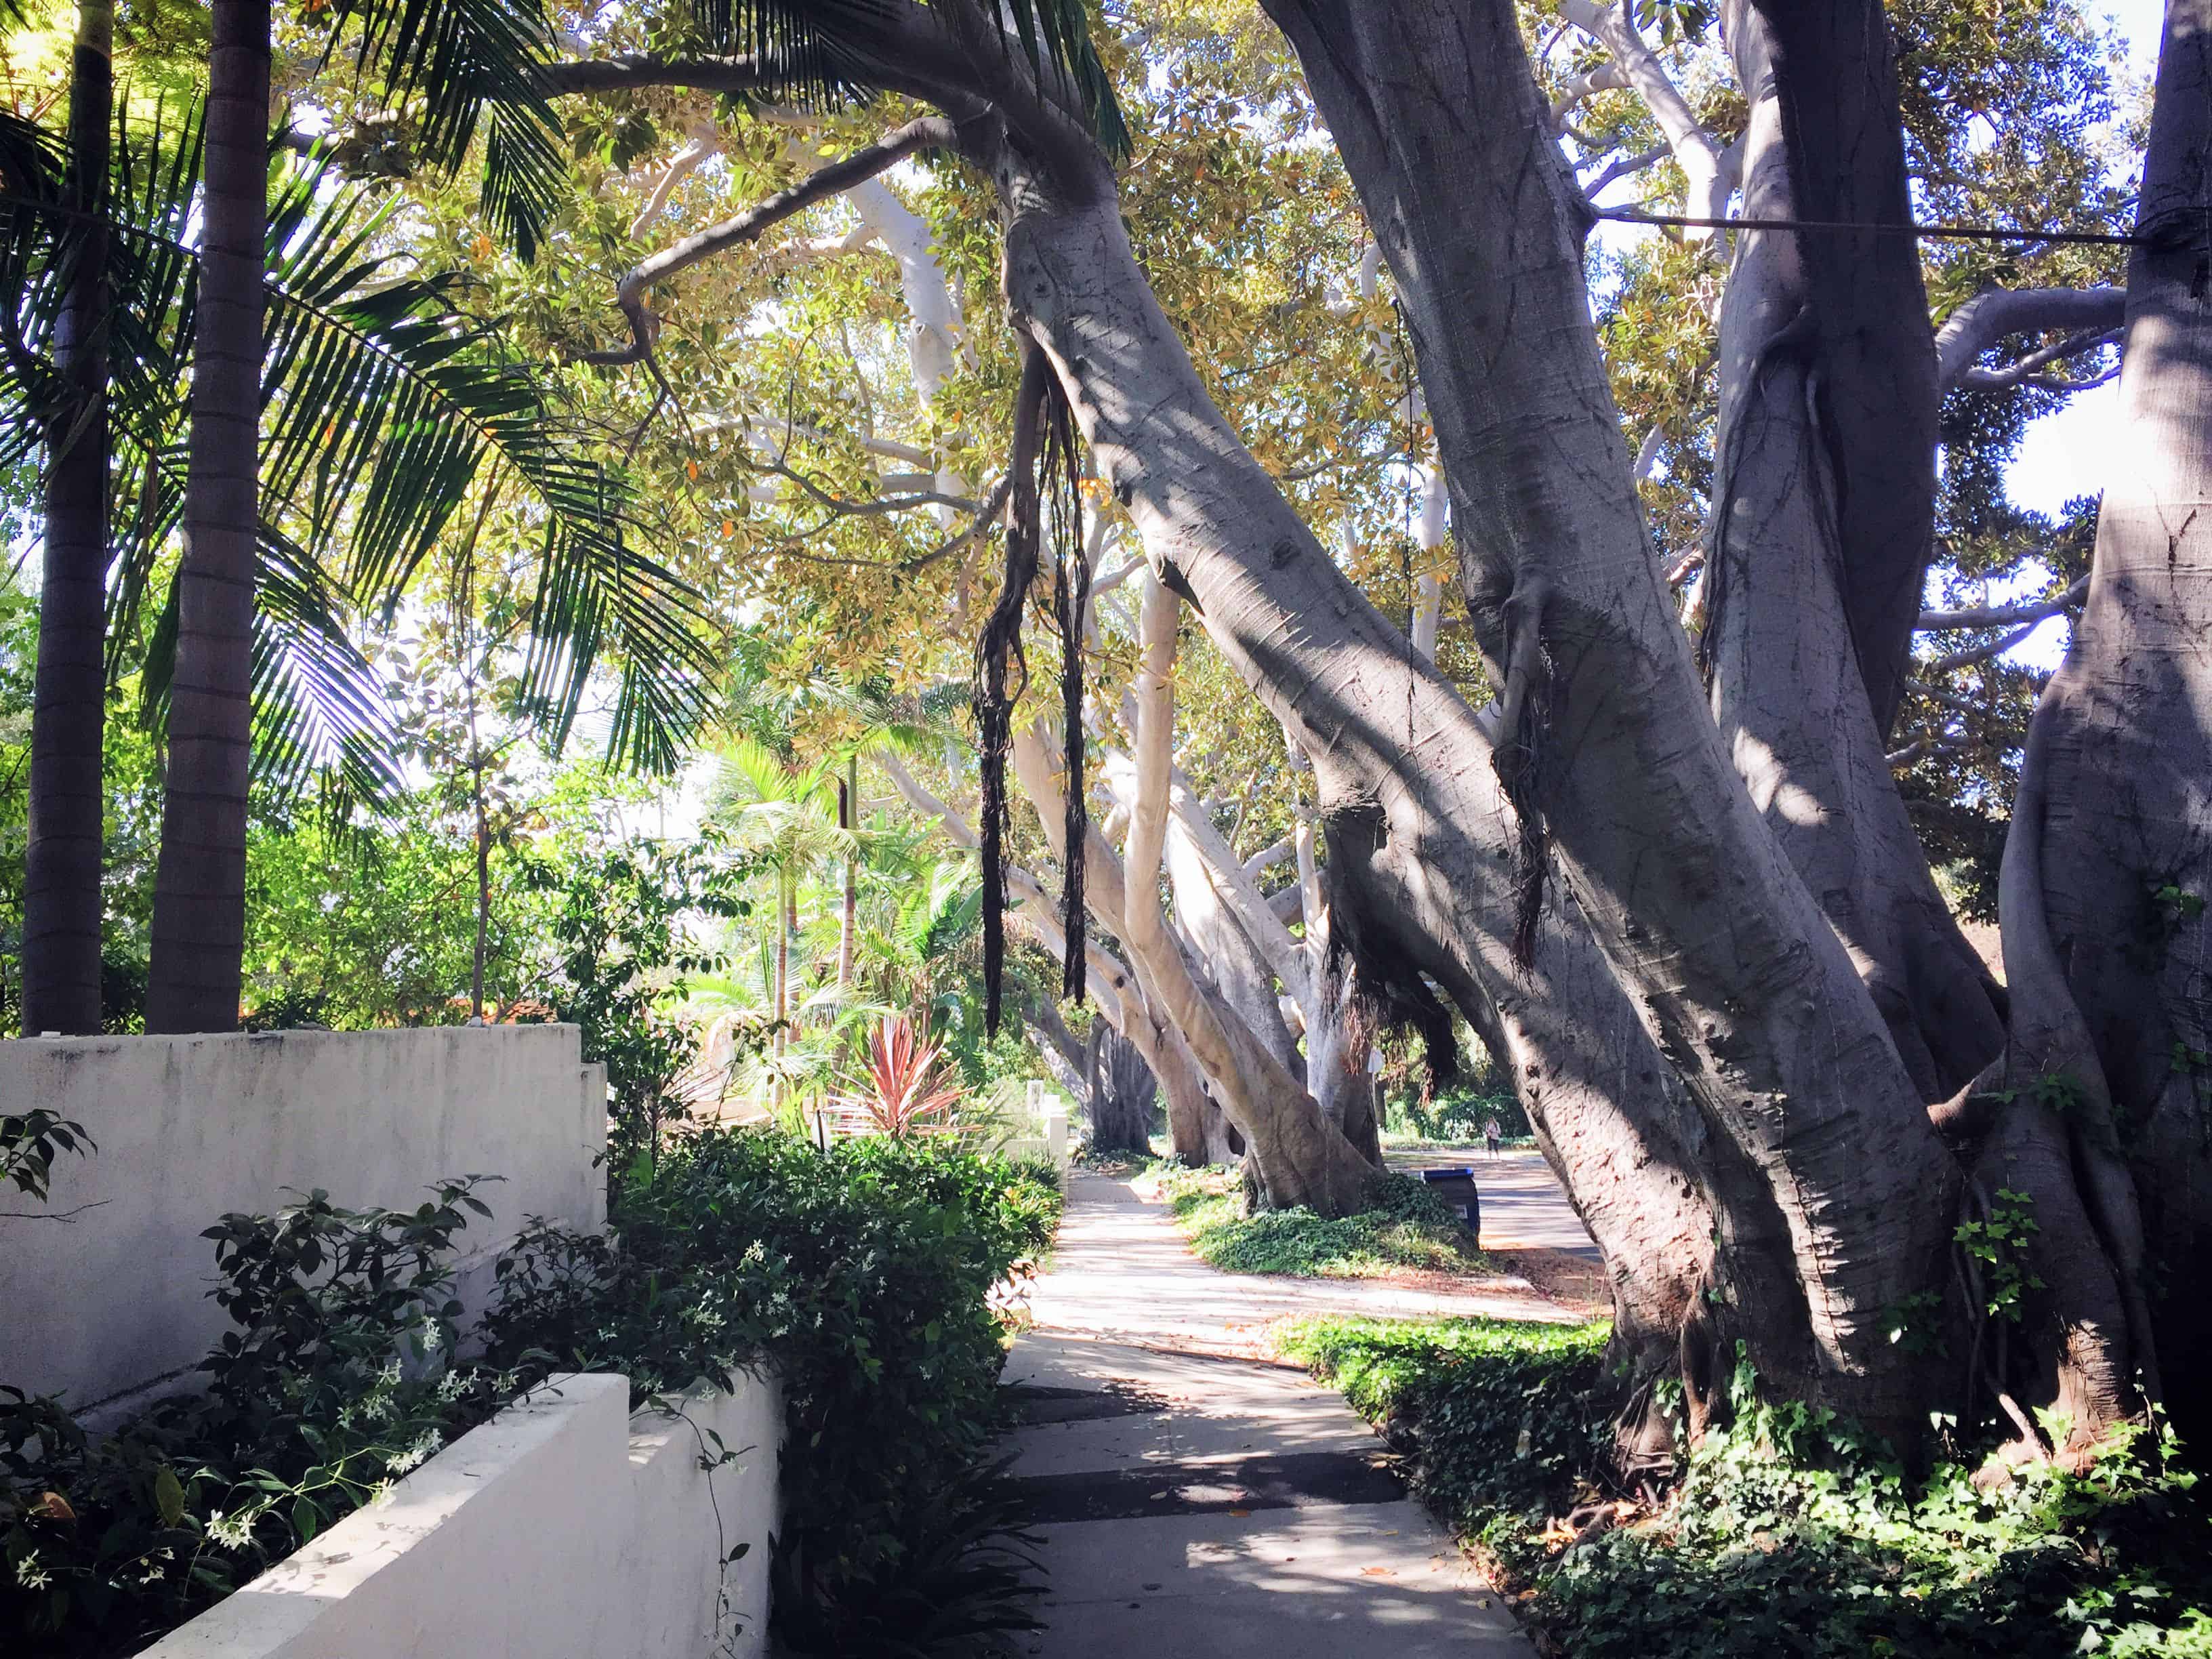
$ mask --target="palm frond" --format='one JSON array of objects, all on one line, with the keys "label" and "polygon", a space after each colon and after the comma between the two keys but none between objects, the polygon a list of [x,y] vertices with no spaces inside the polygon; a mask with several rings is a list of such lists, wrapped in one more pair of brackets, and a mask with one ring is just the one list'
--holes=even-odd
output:
[{"label": "palm frond", "polygon": [[1127,157],[1132,143],[1109,75],[1097,52],[1087,0],[1000,0],[1003,15],[1009,16],[1035,70],[1042,76],[1043,63],[1048,60],[1073,82],[1096,136],[1109,155],[1117,160]]},{"label": "palm frond", "polygon": [[481,125],[486,129],[481,202],[487,217],[522,259],[532,260],[559,193],[562,176],[560,124],[542,89],[538,72],[550,59],[554,31],[539,0],[337,0],[332,10],[333,49],[340,29],[352,24],[356,68],[380,82],[387,102],[418,107],[421,149],[429,165],[451,173],[462,166]]},{"label": "palm frond", "polygon": [[345,582],[363,606],[389,613],[486,469],[520,494],[541,536],[520,704],[556,752],[569,738],[596,672],[612,662],[618,676],[609,748],[621,763],[665,771],[708,716],[716,657],[697,591],[639,549],[642,534],[624,481],[571,445],[534,369],[501,353],[495,336],[453,304],[451,283],[439,277],[385,280],[373,248],[386,216],[361,192],[325,193],[312,170],[301,175],[272,212],[269,342],[264,367],[264,490],[320,557],[347,545]]},{"label": "palm frond", "polygon": [[[813,803],[813,811],[824,811],[814,799],[831,778],[826,768],[794,768],[765,744],[749,735],[725,739],[719,755],[726,770],[723,785],[739,784],[754,803]],[[738,790],[729,789],[726,793],[732,800],[743,799]]]},{"label": "palm frond", "polygon": [[[387,805],[402,781],[390,758],[398,751],[398,737],[371,668],[348,635],[348,600],[305,550],[264,525],[258,536],[251,673],[253,781],[273,805],[295,806],[316,779],[325,781],[335,808]],[[176,641],[177,596],[173,569],[162,607],[151,628],[141,665],[140,720],[149,729],[159,731],[166,723]]]},{"label": "palm frond", "polygon": [[[751,57],[768,74],[762,96],[771,100],[820,104],[865,98],[865,76],[856,51],[893,13],[883,0],[694,0],[693,19],[705,47],[720,54]],[[985,0],[977,9],[1003,17],[1041,78],[1048,64],[1073,86],[1094,134],[1110,155],[1119,160],[1129,153],[1131,141],[1111,82],[1096,50],[1087,0]]]},{"label": "palm frond", "polygon": [[[556,750],[568,739],[593,678],[612,669],[617,691],[610,748],[617,763],[666,770],[708,714],[716,653],[697,592],[639,549],[642,538],[623,481],[571,443],[533,368],[502,355],[494,333],[461,312],[440,278],[386,279],[377,240],[385,222],[364,191],[331,191],[312,164],[284,180],[270,211],[262,454],[264,548],[292,546],[328,571],[324,591],[388,613],[461,502],[489,468],[542,536],[522,708]],[[126,127],[105,210],[111,231],[111,408],[118,501],[109,635],[112,678],[143,648],[160,682],[159,558],[179,521],[185,477],[185,397],[198,262],[190,228],[203,129],[196,116],[164,123],[158,110],[150,132]],[[67,228],[82,218],[51,198],[10,190],[0,264],[12,264],[17,301],[0,316],[0,459],[27,458],[45,438]],[[35,130],[9,131],[31,161],[52,170]],[[306,663],[295,640],[283,661]]]},{"label": "palm frond", "polygon": [[378,807],[388,805],[402,783],[390,757],[399,750],[399,736],[371,666],[348,636],[344,596],[332,591],[322,569],[295,546],[272,541],[264,532],[256,588],[257,612],[252,686],[255,732],[253,750],[256,781],[273,797],[286,803],[298,799],[316,777],[328,780],[338,801]]}]

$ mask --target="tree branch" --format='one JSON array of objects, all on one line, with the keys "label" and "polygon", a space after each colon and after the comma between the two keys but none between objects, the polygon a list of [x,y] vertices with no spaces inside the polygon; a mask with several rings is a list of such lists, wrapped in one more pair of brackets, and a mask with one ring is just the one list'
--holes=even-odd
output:
[{"label": "tree branch", "polygon": [[2117,368],[2083,383],[2060,381],[2039,376],[2039,370],[2085,354],[2120,339],[2120,329],[2086,331],[2030,353],[2012,364],[1998,369],[1966,368],[1959,382],[1962,387],[1976,390],[2002,390],[2022,385],[2062,392],[2085,390],[2110,380],[2117,372]]},{"label": "tree branch", "polygon": [[2124,320],[2127,291],[2121,287],[2085,289],[1990,289],[1965,302],[1947,319],[1936,334],[1939,384],[1946,390],[1966,384],[1978,360],[2006,336],[2064,329],[2101,337],[2118,329]]},{"label": "tree branch", "polygon": [[[1689,180],[1688,216],[1722,217],[1735,185],[1726,152],[1704,127],[1637,27],[1627,0],[1601,7],[1592,0],[1562,0],[1560,15],[1607,47],[1621,81],[1644,100]],[[1588,191],[1592,195],[1612,179],[1610,176]]]},{"label": "tree branch", "polygon": [[2012,605],[1966,610],[1923,611],[1917,625],[1918,632],[2006,626],[2021,623],[2034,623],[2078,608],[2086,599],[2090,579],[2084,575],[2057,597]]},{"label": "tree branch", "polygon": [[754,56],[660,58],[647,54],[625,54],[606,58],[568,61],[545,65],[538,73],[538,84],[548,97],[623,91],[653,88],[677,88],[734,94],[757,93],[776,76],[775,67]]},{"label": "tree branch", "polygon": [[629,236],[635,240],[661,211],[677,185],[712,156],[720,154],[722,147],[719,131],[712,120],[702,120],[693,126],[690,143],[672,158],[630,227]]},{"label": "tree branch", "polygon": [[771,196],[741,214],[682,240],[645,260],[619,281],[616,301],[631,325],[631,345],[615,350],[580,354],[574,361],[599,366],[620,366],[647,360],[659,331],[659,321],[642,298],[648,288],[726,249],[754,240],[766,230],[820,202],[849,190],[922,149],[952,147],[957,133],[951,120],[933,116],[915,119],[876,143],[820,169],[796,185]]},{"label": "tree branch", "polygon": [[2026,641],[2040,623],[2040,619],[1984,644],[1960,649],[1934,659],[1925,666],[1928,673],[1940,673],[1984,661],[2002,654]]}]

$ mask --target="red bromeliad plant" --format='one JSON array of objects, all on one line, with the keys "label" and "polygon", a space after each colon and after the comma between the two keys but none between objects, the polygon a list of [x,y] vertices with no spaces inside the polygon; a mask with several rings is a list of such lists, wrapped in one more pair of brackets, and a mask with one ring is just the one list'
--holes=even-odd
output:
[{"label": "red bromeliad plant", "polygon": [[853,1092],[841,1103],[854,1116],[865,1119],[875,1131],[895,1139],[950,1132],[953,1126],[946,1119],[965,1092],[957,1086],[946,1086],[937,1066],[942,1048],[922,1039],[907,1015],[886,1015],[870,1033],[867,1066]]}]

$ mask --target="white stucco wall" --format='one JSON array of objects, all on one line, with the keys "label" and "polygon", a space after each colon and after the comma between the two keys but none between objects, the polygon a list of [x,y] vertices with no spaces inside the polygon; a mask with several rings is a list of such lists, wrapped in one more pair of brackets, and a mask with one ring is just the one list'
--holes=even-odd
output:
[{"label": "white stucco wall", "polygon": [[267,1212],[318,1187],[344,1207],[415,1208],[438,1178],[479,1172],[504,1178],[478,1189],[495,1218],[471,1218],[460,1291],[472,1311],[489,1286],[491,1258],[531,1214],[594,1230],[604,1221],[605,1079],[602,1067],[583,1066],[574,1026],[0,1041],[0,1113],[45,1107],[85,1125],[99,1150],[57,1164],[46,1216],[0,1218],[0,1382],[37,1394],[62,1394],[79,1409],[149,1388],[198,1361],[228,1324],[211,1299],[213,1243],[199,1235],[227,1212]]},{"label": "white stucco wall", "polygon": [[[572,1375],[471,1432],[396,1485],[386,1502],[349,1516],[270,1571],[146,1650],[143,1659],[704,1659],[710,1654],[750,1659],[765,1653],[769,1534],[776,1523],[776,1455],[782,1418],[775,1386],[740,1373],[734,1395],[706,1394],[685,1401],[680,1419],[649,1409],[630,1416],[625,1378]],[[714,1434],[738,1458],[709,1473],[699,1465]],[[742,1542],[750,1547],[735,1564],[726,1559]]]}]

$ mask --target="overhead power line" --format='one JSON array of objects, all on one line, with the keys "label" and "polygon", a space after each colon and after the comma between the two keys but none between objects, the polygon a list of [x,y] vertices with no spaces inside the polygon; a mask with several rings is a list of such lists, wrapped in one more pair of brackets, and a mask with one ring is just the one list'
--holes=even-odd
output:
[{"label": "overhead power line", "polygon": [[2012,228],[1966,225],[1808,221],[1794,219],[1752,219],[1729,217],[1698,217],[1651,214],[1632,209],[1596,210],[1598,219],[1625,223],[1698,228],[1869,233],[1931,238],[2027,243],[2037,242],[2133,246],[2149,245],[2151,239],[2131,234]]}]

